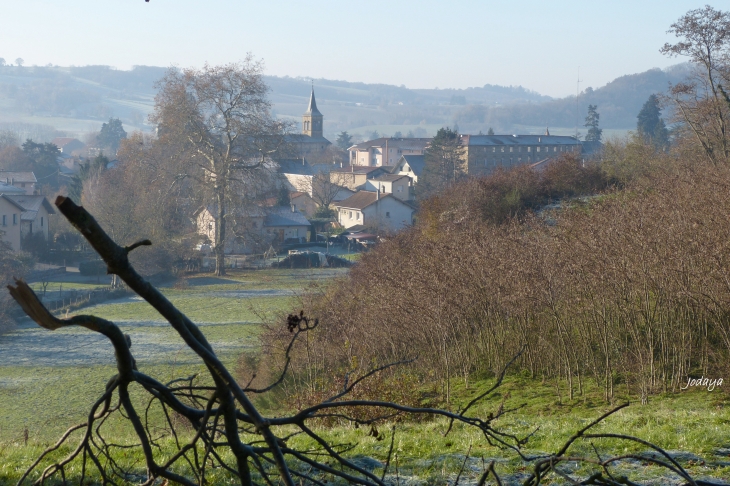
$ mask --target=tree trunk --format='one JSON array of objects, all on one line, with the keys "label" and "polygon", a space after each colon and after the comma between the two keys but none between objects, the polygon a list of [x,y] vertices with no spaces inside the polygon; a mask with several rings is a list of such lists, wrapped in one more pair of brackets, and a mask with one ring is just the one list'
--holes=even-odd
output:
[{"label": "tree trunk", "polygon": [[226,215],[225,206],[225,194],[224,185],[217,183],[215,188],[218,211],[215,232],[215,249],[216,261],[215,276],[222,276],[226,274],[225,267],[225,256],[224,252],[225,248],[226,224],[225,215]]}]

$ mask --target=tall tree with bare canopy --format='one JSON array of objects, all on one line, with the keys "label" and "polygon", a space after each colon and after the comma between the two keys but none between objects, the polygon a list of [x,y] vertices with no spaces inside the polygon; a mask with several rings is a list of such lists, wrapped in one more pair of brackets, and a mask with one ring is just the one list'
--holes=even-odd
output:
[{"label": "tall tree with bare canopy", "polygon": [[262,64],[249,56],[242,62],[219,66],[205,66],[201,69],[171,69],[161,81],[152,120],[157,123],[160,139],[184,148],[174,168],[181,178],[187,177],[194,178],[214,204],[217,221],[214,240],[216,259],[216,275],[225,274],[224,251],[227,235],[227,223],[232,207],[246,187],[246,183],[266,169],[268,157],[282,144],[285,124],[274,119],[271,115],[267,94],[268,88],[262,78]]},{"label": "tall tree with bare canopy", "polygon": [[676,35],[680,39],[676,44],[665,43],[660,52],[671,57],[679,56],[688,58],[695,68],[692,75],[687,81],[675,84],[670,88],[669,97],[676,109],[677,121],[681,122],[684,132],[697,140],[707,158],[713,163],[726,162],[730,159],[730,142],[728,138],[728,116],[730,101],[727,88],[730,84],[730,73],[727,54],[730,47],[730,13],[717,10],[708,5],[703,8],[691,10],[674,23],[668,32]]}]

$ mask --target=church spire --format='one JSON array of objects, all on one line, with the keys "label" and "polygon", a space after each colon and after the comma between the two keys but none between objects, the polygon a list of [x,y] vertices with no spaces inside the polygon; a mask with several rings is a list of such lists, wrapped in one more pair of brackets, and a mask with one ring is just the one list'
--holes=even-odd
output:
[{"label": "church spire", "polygon": [[550,136],[549,129],[547,126],[546,129],[545,136]]},{"label": "church spire", "polygon": [[318,110],[316,104],[315,95],[312,87],[309,103],[308,108],[306,113],[305,111],[305,115],[320,115],[321,117],[321,113]]},{"label": "church spire", "polygon": [[312,86],[308,108],[306,112],[302,116],[302,134],[315,138],[323,138],[323,116],[317,108],[314,91]]}]

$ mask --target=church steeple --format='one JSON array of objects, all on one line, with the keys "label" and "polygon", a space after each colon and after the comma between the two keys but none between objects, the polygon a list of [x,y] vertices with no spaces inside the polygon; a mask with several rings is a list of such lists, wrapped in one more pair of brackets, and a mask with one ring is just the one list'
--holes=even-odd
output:
[{"label": "church steeple", "polygon": [[312,87],[308,108],[306,112],[302,116],[302,133],[311,137],[323,137],[323,116],[317,108],[314,92]]}]

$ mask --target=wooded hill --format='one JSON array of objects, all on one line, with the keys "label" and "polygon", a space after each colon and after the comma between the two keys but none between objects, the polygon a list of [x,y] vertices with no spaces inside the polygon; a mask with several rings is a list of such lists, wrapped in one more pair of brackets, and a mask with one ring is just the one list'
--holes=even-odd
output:
[{"label": "wooded hill", "polygon": [[[489,85],[464,89],[410,89],[399,86],[318,79],[314,82],[319,105],[325,116],[325,135],[333,139],[338,132],[347,130],[367,139],[373,129],[380,129],[381,135],[392,135],[396,131],[422,130],[431,136],[437,127],[458,124],[463,133],[485,132],[490,128],[503,133],[525,133],[540,127],[574,127],[576,120],[575,96],[555,100],[524,88]],[[43,124],[77,135],[97,128],[111,117],[121,118],[127,128],[151,130],[146,118],[153,106],[156,81],[162,77],[167,68],[141,66],[125,71],[103,66],[63,67],[28,67],[0,66],[0,123],[4,129],[10,123]],[[603,128],[635,129],[637,113],[650,94],[664,92],[670,83],[675,83],[686,77],[688,65],[682,64],[665,70],[653,69],[642,73],[623,76],[600,88],[586,88],[579,98],[577,109],[580,127],[589,103],[597,105]],[[307,103],[311,83],[310,79],[268,76],[265,81],[271,88],[270,95],[276,114],[297,122]]]}]

